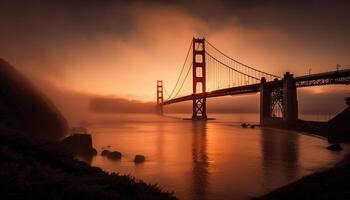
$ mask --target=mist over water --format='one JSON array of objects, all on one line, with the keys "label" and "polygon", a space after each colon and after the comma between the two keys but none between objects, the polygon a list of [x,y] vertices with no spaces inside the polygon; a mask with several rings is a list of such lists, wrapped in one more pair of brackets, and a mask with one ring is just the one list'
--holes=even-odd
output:
[{"label": "mist over water", "polygon": [[[129,174],[150,183],[156,183],[166,190],[175,192],[175,195],[182,199],[246,199],[263,194],[276,188],[280,187],[323,168],[330,167],[342,158],[350,150],[349,146],[344,145],[344,151],[338,153],[325,150],[327,144],[325,140],[291,131],[266,128],[241,128],[239,123],[244,122],[255,123],[259,119],[257,114],[209,114],[217,120],[202,122],[194,122],[181,119],[190,116],[183,115],[160,116],[148,114],[129,115],[129,114],[112,116],[93,122],[89,128],[92,133],[94,145],[100,153],[102,148],[119,151],[124,155],[121,161],[113,161],[99,155],[93,158],[91,164],[102,168],[110,172],[116,172],[122,174]],[[146,163],[135,165],[133,159],[136,154],[142,154],[146,156]]]}]

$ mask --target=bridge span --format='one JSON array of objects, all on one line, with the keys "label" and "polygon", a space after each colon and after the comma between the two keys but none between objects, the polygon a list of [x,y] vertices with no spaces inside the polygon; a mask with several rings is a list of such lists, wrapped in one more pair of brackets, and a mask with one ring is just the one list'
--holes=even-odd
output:
[{"label": "bridge span", "polygon": [[[222,52],[204,38],[193,38],[176,84],[170,94],[165,90],[162,79],[157,81],[157,107],[159,113],[163,113],[163,106],[185,101],[193,101],[192,120],[207,120],[206,105],[206,99],[216,97],[231,95],[239,95],[260,92],[260,125],[267,125],[276,118],[282,119],[282,122],[287,125],[292,124],[298,120],[298,111],[297,88],[302,87],[311,87],[323,85],[340,84],[350,85],[350,69],[339,70],[296,77],[287,71],[282,78],[246,65],[228,56]],[[192,52],[192,60],[189,59],[190,52]],[[164,94],[168,96],[164,100]]]}]

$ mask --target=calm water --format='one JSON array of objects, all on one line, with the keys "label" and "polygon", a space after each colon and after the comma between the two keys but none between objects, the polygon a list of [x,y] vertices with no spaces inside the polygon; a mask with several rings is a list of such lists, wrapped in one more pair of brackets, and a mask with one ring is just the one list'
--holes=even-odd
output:
[{"label": "calm water", "polygon": [[[150,183],[158,183],[164,190],[173,191],[181,199],[196,199],[200,200],[211,199],[246,199],[263,194],[273,189],[294,181],[303,176],[332,165],[342,158],[345,153],[350,151],[347,146],[341,154],[325,150],[327,143],[322,139],[301,134],[295,132],[265,128],[245,129],[238,126],[242,122],[258,122],[258,115],[241,115],[225,114],[217,115],[209,115],[218,119],[206,122],[194,122],[177,118],[182,116],[162,117],[154,115],[124,115],[111,117],[97,121],[89,127],[92,133],[94,146],[100,153],[102,148],[111,145],[109,149],[123,152],[123,158],[119,161],[112,161],[100,156],[94,157],[91,164],[100,167],[109,172],[117,172],[121,174],[129,174]],[[147,160],[144,164],[135,165],[132,160],[135,154],[144,154]]]}]

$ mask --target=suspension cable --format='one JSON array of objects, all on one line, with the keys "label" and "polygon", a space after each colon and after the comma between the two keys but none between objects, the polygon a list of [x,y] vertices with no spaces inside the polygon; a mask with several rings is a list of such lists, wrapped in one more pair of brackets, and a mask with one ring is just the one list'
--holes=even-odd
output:
[{"label": "suspension cable", "polygon": [[193,63],[192,63],[188,70],[184,80],[181,85],[178,91],[175,96],[176,98],[178,94],[181,90],[189,74],[189,73],[191,70],[193,66]]},{"label": "suspension cable", "polygon": [[242,72],[231,67],[220,61],[216,58],[207,52],[205,52],[206,54],[217,62],[225,66],[226,67],[231,69],[232,70],[237,72],[241,74],[249,77],[256,80],[261,80],[248,74]]},{"label": "suspension cable", "polygon": [[167,95],[167,99],[169,99],[170,95],[169,94],[165,88],[166,87],[163,87],[164,91],[164,93]]},{"label": "suspension cable", "polygon": [[213,48],[227,58],[243,66],[248,68],[259,72],[263,74],[271,76],[275,78],[281,78],[275,75],[264,72],[249,66],[242,63],[230,57],[221,51],[213,45],[207,40],[205,39],[206,42]]},{"label": "suspension cable", "polygon": [[188,58],[189,57],[190,49],[191,51],[193,41],[192,40],[188,49],[186,57],[184,62],[179,76],[173,89],[170,95],[169,94],[169,99],[171,98],[179,82],[184,69]]}]

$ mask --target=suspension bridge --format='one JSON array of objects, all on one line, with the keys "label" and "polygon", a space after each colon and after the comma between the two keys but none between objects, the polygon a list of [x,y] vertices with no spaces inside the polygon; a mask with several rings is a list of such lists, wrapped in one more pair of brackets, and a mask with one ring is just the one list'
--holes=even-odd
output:
[{"label": "suspension bridge", "polygon": [[163,112],[163,106],[185,101],[193,101],[192,112],[192,120],[207,120],[206,103],[206,98],[254,93],[260,92],[260,125],[266,125],[277,120],[281,121],[286,124],[291,124],[298,120],[298,112],[297,87],[308,87],[333,84],[350,84],[350,69],[333,71],[296,77],[287,71],[283,77],[269,73],[247,65],[229,56],[221,51],[210,42],[204,38],[193,38],[188,49],[186,57],[175,85],[169,93],[165,88],[162,80],[157,80],[157,111],[162,114]]}]

